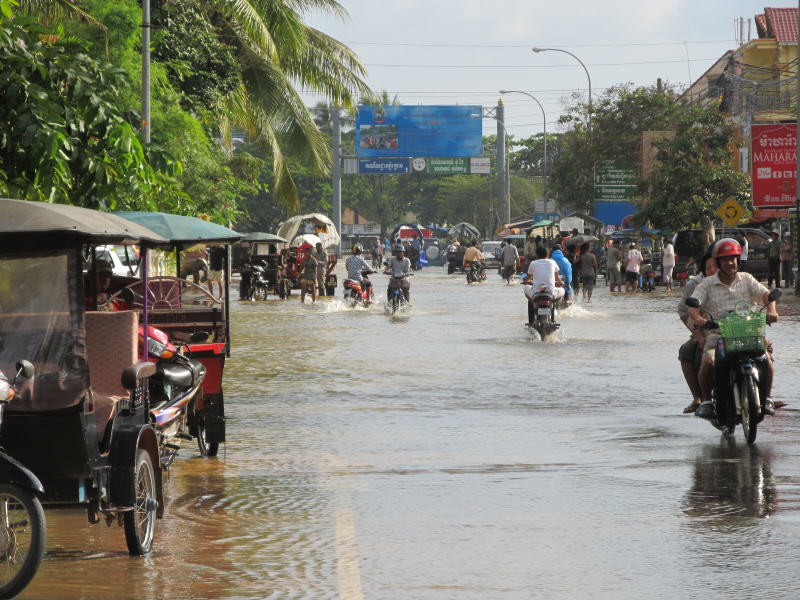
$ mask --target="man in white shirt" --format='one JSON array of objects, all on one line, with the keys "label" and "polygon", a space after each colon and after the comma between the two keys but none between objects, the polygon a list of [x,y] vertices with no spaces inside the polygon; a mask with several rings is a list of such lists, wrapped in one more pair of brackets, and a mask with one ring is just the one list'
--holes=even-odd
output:
[{"label": "man in white shirt", "polygon": [[670,240],[666,238],[664,249],[662,255],[662,269],[663,267],[662,282],[665,284],[667,292],[672,292],[672,275],[675,264],[675,255],[674,248]]},{"label": "man in white shirt", "polygon": [[628,253],[626,259],[626,292],[630,291],[631,285],[634,292],[638,291],[639,273],[639,267],[643,260],[643,256],[636,247],[636,244],[632,242],[629,247]]},{"label": "man in white shirt", "polygon": [[559,267],[555,261],[547,257],[548,255],[546,248],[539,246],[536,250],[537,259],[531,262],[528,268],[528,276],[524,282],[524,293],[530,301],[541,290],[548,292],[557,300],[563,297],[565,292],[559,274]]}]

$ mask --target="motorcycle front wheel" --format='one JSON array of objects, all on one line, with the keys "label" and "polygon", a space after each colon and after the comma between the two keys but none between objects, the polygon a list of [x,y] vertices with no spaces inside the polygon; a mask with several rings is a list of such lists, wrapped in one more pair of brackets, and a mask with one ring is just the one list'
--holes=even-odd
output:
[{"label": "motorcycle front wheel", "polygon": [[0,484],[0,516],[3,520],[0,524],[0,598],[12,598],[21,592],[33,578],[41,563],[46,543],[46,530],[44,513],[39,499],[29,491],[11,484]]},{"label": "motorcycle front wheel", "polygon": [[255,300],[259,301],[263,301],[267,299],[267,289],[263,286],[259,285],[254,288],[253,292],[253,296]]},{"label": "motorcycle front wheel", "polygon": [[737,383],[739,387],[740,405],[743,434],[748,444],[754,443],[757,435],[758,417],[758,392],[754,382],[753,378],[748,376]]},{"label": "motorcycle front wheel", "polygon": [[138,556],[148,554],[152,549],[155,531],[156,517],[156,500],[157,496],[155,474],[149,454],[144,449],[138,449],[133,482],[134,488],[135,504],[134,509],[123,513],[123,521],[126,541],[130,555]]}]

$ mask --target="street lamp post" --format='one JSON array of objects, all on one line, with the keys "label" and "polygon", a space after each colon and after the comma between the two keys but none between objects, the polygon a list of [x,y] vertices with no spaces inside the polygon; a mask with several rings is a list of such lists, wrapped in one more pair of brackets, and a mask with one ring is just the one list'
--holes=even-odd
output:
[{"label": "street lamp post", "polygon": [[510,193],[510,170],[508,158],[508,149],[505,140],[508,136],[508,131],[502,119],[492,115],[483,115],[476,113],[472,113],[469,117],[474,118],[494,119],[498,126],[498,133],[502,127],[502,136],[497,135],[498,145],[502,142],[502,152],[498,151],[497,158],[497,169],[498,177],[502,182],[498,187],[498,200],[502,202],[505,215],[498,215],[499,219],[505,218],[505,224],[511,221],[510,212],[511,214],[510,205],[511,200]]},{"label": "street lamp post", "polygon": [[544,165],[543,169],[544,183],[544,197],[546,202],[548,195],[548,185],[547,178],[548,174],[547,161],[547,140],[546,117],[545,111],[542,105],[536,97],[527,92],[516,90],[500,90],[499,93],[503,94],[514,93],[523,94],[529,97],[536,102],[542,112],[543,118],[543,133],[544,137],[543,156]]},{"label": "street lamp post", "polygon": [[589,108],[588,117],[588,128],[591,133],[592,96],[591,78],[586,65],[574,54],[566,50],[558,48],[544,48],[534,47],[531,52],[538,53],[549,51],[555,51],[564,53],[569,55],[579,62],[585,72],[588,80],[589,90],[589,99],[588,104]]}]

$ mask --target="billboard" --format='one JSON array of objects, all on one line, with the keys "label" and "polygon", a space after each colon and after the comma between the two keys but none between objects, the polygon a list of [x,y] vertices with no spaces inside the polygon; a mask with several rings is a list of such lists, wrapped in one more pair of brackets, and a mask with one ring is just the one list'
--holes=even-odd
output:
[{"label": "billboard", "polygon": [[482,126],[482,109],[481,105],[465,106],[430,105],[426,106],[379,106],[360,105],[356,118],[356,155],[362,157],[475,157],[483,155]]},{"label": "billboard", "polygon": [[795,204],[797,147],[796,124],[752,124],[751,129],[751,146],[752,166],[751,170],[753,206],[757,208],[766,208],[783,207]]}]

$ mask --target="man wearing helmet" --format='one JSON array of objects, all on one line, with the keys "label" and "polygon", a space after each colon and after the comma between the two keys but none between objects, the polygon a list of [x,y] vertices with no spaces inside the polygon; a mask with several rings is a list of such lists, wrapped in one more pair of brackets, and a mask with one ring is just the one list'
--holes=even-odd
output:
[{"label": "man wearing helmet", "polygon": [[403,244],[397,243],[394,249],[394,254],[388,261],[384,273],[392,275],[389,282],[389,292],[396,286],[400,285],[404,295],[406,302],[410,302],[410,283],[407,277],[393,277],[396,275],[406,275],[410,273],[411,269],[411,263],[409,259],[404,256],[405,250]]},{"label": "man wearing helmet", "polygon": [[356,243],[351,249],[352,255],[346,259],[345,264],[347,272],[347,278],[354,281],[358,282],[364,290],[371,288],[371,282],[365,274],[374,272],[362,257],[362,249],[360,244]]},{"label": "man wearing helmet", "polygon": [[[723,238],[714,244],[711,257],[716,259],[719,270],[713,276],[705,278],[697,287],[691,296],[700,302],[703,311],[708,315],[716,317],[736,309],[737,304],[744,302],[763,306],[767,306],[767,322],[777,322],[778,316],[774,302],[769,302],[769,290],[748,273],[739,271],[740,258],[742,251],[740,244],[732,238]],[[713,368],[715,349],[720,336],[715,330],[706,335],[699,375],[703,398],[703,402],[698,409],[698,416],[710,416],[713,410],[711,399],[713,384]],[[771,356],[767,353],[767,366],[763,379],[766,400],[763,412],[773,415],[774,405],[770,397],[773,375]],[[709,320],[701,314],[701,309],[689,306],[687,310],[694,323],[694,327],[702,327]]]}]

